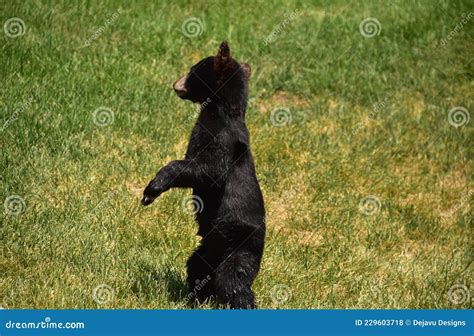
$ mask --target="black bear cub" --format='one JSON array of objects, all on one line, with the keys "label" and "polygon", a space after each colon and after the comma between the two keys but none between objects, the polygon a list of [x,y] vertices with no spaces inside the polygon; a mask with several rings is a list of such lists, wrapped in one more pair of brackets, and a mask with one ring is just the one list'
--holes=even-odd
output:
[{"label": "black bear cub", "polygon": [[264,247],[265,231],[265,212],[262,194],[256,177],[254,163],[249,144],[249,133],[244,120],[248,101],[247,84],[250,77],[250,65],[237,62],[231,56],[227,42],[222,42],[217,55],[205,58],[190,68],[190,72],[174,83],[173,88],[180,98],[201,104],[201,111],[192,133],[184,160],[175,160],[159,170],[156,176],[145,189],[142,204],[149,205],[161,194],[171,188],[193,188],[193,198],[198,199],[203,206],[196,215],[199,226],[198,235],[202,237],[201,243],[187,261],[187,280],[190,296],[202,301],[213,297],[218,303],[237,309],[256,308],[255,298],[251,286],[259,270]]}]

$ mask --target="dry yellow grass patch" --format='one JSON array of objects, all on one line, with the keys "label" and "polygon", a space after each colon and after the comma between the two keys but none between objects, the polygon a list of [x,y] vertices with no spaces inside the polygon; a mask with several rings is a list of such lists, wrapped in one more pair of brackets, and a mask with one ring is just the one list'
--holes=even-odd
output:
[{"label": "dry yellow grass patch", "polygon": [[177,143],[173,146],[173,150],[172,152],[176,155],[175,157],[170,159],[170,160],[174,160],[184,157],[185,153],[187,149],[189,140],[187,136],[188,135],[181,137]]},{"label": "dry yellow grass patch", "polygon": [[141,198],[145,185],[142,185],[134,181],[127,181],[126,184],[127,190],[132,194],[140,198]]},{"label": "dry yellow grass patch", "polygon": [[292,187],[284,191],[279,195],[273,193],[264,197],[267,201],[267,221],[268,227],[284,234],[292,241],[300,244],[316,246],[322,239],[322,234],[316,231],[302,230],[291,228],[291,215],[297,213],[299,218],[308,223],[313,222],[309,212],[310,205],[308,202],[311,192],[305,183],[303,178],[293,177],[281,185],[291,185]]},{"label": "dry yellow grass patch", "polygon": [[402,102],[408,113],[413,116],[419,121],[423,114],[426,110],[426,106],[425,103],[421,94],[418,94],[414,96],[412,95],[407,95],[400,98],[399,102]]},{"label": "dry yellow grass patch", "polygon": [[274,109],[278,107],[284,107],[289,108],[292,113],[292,109],[299,110],[309,109],[311,106],[310,100],[306,98],[300,97],[289,93],[284,91],[277,91],[273,96],[268,99],[259,101],[258,108],[261,113],[269,113]]},{"label": "dry yellow grass patch", "polygon": [[313,131],[311,132],[315,135],[326,135],[330,137],[331,139],[335,139],[339,136],[340,128],[340,124],[332,119],[328,117],[322,116],[317,121],[313,121],[309,122],[308,127]]},{"label": "dry yellow grass patch", "polygon": [[451,191],[461,192],[464,190],[468,189],[469,185],[469,166],[465,162],[459,163],[446,175],[439,180],[438,186],[442,189],[447,192]]},{"label": "dry yellow grass patch", "polygon": [[[461,202],[470,189],[469,185],[468,168],[466,164],[460,163],[446,175],[438,180],[436,186],[428,191],[426,191],[426,186],[432,184],[429,177],[434,177],[438,175],[438,169],[427,160],[418,158],[409,158],[401,164],[394,165],[393,172],[406,183],[413,185],[417,185],[424,186],[424,190],[409,194],[400,199],[399,203],[404,206],[409,205],[413,205],[416,210],[428,212],[429,214],[444,217],[448,211]],[[450,216],[454,221],[462,211],[459,211],[454,217]],[[425,170],[429,170],[428,175]]]}]

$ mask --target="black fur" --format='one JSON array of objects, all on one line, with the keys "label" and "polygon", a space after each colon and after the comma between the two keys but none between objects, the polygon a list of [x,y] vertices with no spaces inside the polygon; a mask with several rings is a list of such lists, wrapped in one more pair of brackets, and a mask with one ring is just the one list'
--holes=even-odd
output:
[{"label": "black fur", "polygon": [[202,301],[212,297],[219,303],[238,309],[256,308],[255,299],[251,286],[259,270],[264,247],[265,229],[265,210],[262,196],[255,172],[253,159],[249,145],[249,133],[244,121],[247,104],[247,84],[250,74],[250,67],[246,64],[241,64],[231,58],[228,43],[222,42],[217,56],[207,57],[192,67],[189,74],[174,84],[175,91],[181,97],[201,104],[202,109],[192,132],[185,159],[173,161],[161,169],[145,189],[142,204],[147,205],[153,202],[156,197],[171,188],[193,188],[193,195],[203,200],[203,211],[196,214],[199,225],[198,235],[202,237],[201,244],[190,257],[187,263],[189,295]]}]

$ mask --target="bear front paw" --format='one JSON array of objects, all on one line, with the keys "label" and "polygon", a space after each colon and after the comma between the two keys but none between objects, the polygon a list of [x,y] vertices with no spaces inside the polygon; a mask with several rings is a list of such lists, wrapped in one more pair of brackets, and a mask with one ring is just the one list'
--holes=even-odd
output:
[{"label": "bear front paw", "polygon": [[143,197],[141,201],[142,205],[146,206],[150,204],[154,201],[154,198],[152,197],[147,196],[143,196]]},{"label": "bear front paw", "polygon": [[150,182],[146,188],[145,188],[143,197],[141,201],[142,205],[146,206],[150,204],[158,197],[164,192],[164,188],[160,186],[160,183],[155,179]]}]

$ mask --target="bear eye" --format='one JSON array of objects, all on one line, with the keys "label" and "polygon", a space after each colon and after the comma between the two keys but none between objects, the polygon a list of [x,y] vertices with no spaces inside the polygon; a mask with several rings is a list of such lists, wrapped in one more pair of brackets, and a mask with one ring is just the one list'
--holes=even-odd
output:
[{"label": "bear eye", "polygon": [[198,67],[200,67],[203,62],[203,60],[201,60],[201,61],[196,64],[195,64],[190,68],[190,72],[194,72]]}]

